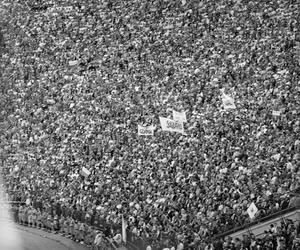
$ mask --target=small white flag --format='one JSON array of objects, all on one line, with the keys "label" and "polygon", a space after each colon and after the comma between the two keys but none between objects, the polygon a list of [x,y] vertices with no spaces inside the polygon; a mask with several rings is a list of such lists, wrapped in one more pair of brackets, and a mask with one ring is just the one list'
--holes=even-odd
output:
[{"label": "small white flag", "polygon": [[187,122],[186,113],[187,112],[182,111],[184,112],[178,112],[174,110],[173,111],[173,120],[178,121]]},{"label": "small white flag", "polygon": [[234,104],[234,99],[228,95],[227,95],[224,93],[222,93],[222,99],[223,107],[225,110],[232,109],[236,109],[235,102]]},{"label": "small white flag", "polygon": [[152,125],[148,126],[144,126],[138,125],[138,135],[143,136],[143,135],[146,136],[150,136],[154,135],[154,127]]},{"label": "small white flag", "polygon": [[127,243],[127,233],[126,231],[127,227],[127,223],[124,218],[122,214],[122,239],[125,244]]},{"label": "small white flag", "polygon": [[270,157],[277,161],[279,161],[281,157],[281,154],[279,153],[274,155],[273,155]]},{"label": "small white flag", "polygon": [[28,197],[26,200],[26,204],[27,206],[30,205],[31,201]]},{"label": "small white flag", "polygon": [[250,219],[252,219],[256,216],[255,215],[258,211],[258,209],[254,203],[252,202],[248,209],[247,210],[248,216],[249,214]]},{"label": "small white flag", "polygon": [[92,173],[87,169],[88,168],[83,167],[82,166],[81,174],[82,176],[87,177]]},{"label": "small white flag", "polygon": [[184,134],[184,129],[183,122],[181,121],[175,121],[167,118],[161,117],[159,117],[162,129],[164,131],[176,132]]}]

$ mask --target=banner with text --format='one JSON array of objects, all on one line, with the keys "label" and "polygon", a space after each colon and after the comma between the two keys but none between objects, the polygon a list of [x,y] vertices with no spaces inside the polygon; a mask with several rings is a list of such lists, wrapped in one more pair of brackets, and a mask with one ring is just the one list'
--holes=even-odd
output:
[{"label": "banner with text", "polygon": [[150,136],[154,135],[154,127],[152,125],[148,126],[144,126],[138,125],[138,135],[143,136]]},{"label": "banner with text", "polygon": [[183,122],[181,121],[175,121],[167,118],[159,117],[161,125],[163,131],[168,131],[173,132],[184,133],[184,129]]}]

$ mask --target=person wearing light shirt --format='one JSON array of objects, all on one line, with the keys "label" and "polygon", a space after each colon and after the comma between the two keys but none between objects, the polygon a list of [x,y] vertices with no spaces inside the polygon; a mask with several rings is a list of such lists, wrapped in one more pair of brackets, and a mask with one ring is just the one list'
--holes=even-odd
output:
[{"label": "person wearing light shirt", "polygon": [[177,250],[183,250],[184,248],[184,246],[182,242],[180,242],[177,246]]}]

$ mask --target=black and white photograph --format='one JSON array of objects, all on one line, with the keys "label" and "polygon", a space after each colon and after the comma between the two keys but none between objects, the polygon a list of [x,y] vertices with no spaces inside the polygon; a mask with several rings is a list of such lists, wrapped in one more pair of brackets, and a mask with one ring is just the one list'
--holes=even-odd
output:
[{"label": "black and white photograph", "polygon": [[0,250],[300,250],[300,0],[0,0]]}]

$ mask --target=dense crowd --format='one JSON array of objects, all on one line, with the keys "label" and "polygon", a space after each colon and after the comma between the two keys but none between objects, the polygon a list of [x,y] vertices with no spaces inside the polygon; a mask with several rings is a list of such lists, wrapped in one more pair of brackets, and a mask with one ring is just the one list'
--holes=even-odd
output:
[{"label": "dense crowd", "polygon": [[299,223],[295,224],[292,220],[283,220],[280,224],[275,223],[270,225],[270,229],[265,231],[264,234],[259,237],[256,236],[250,231],[246,234],[243,235],[242,239],[238,238],[233,239],[233,238],[229,236],[225,240],[216,242],[212,244],[206,248],[207,250],[212,249],[237,250],[249,249],[250,250],[284,250],[294,250],[299,249],[300,245],[300,238]]},{"label": "dense crowd", "polygon": [[[214,235],[250,221],[246,210],[253,201],[258,209],[258,218],[288,207],[291,200],[291,192],[297,188],[300,180],[300,144],[299,23],[299,7],[295,0],[235,0],[204,1],[166,0],[113,0],[21,0],[3,0],[0,4],[0,29],[1,73],[0,118],[1,126],[0,151],[8,188],[14,200],[25,202],[40,210],[55,211],[58,217],[70,217],[90,224],[120,224],[123,215],[128,224],[128,231],[147,240],[151,246],[167,237],[187,249],[194,249],[200,242],[207,241]],[[159,117],[171,117],[173,109],[186,112],[185,134],[170,133],[160,130]],[[220,97],[222,90],[233,98],[237,109],[224,110]],[[138,136],[137,129],[138,124],[155,126],[154,136]],[[83,166],[91,172],[87,177],[81,174]]]},{"label": "dense crowd", "polygon": [[86,223],[82,221],[75,220],[71,217],[58,216],[57,214],[53,214],[49,211],[37,209],[30,205],[20,204],[22,205],[14,204],[12,206],[12,213],[14,221],[22,225],[35,228],[42,229],[48,232],[59,234],[80,243],[85,245],[94,250],[112,250],[112,242],[116,247],[118,244],[122,246],[122,242],[118,242],[115,238],[118,234],[118,232],[106,232],[106,234],[102,231],[97,228]]}]

